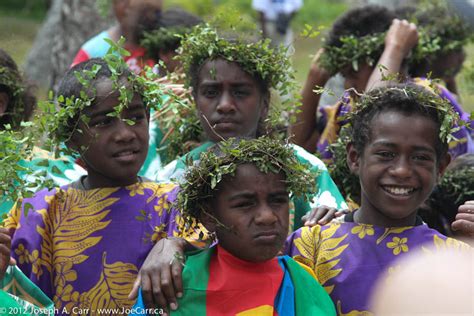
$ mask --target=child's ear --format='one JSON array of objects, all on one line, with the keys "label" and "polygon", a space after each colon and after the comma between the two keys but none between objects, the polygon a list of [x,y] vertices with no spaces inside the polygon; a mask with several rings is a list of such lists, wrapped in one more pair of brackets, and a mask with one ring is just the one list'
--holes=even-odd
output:
[{"label": "child's ear", "polygon": [[4,92],[0,92],[0,118],[7,110],[9,102],[9,98],[7,93]]},{"label": "child's ear", "polygon": [[437,180],[439,181],[440,179],[443,175],[446,170],[447,167],[451,161],[451,156],[448,152],[447,154],[443,156],[440,160],[438,164],[438,169]]},{"label": "child's ear", "polygon": [[352,173],[359,176],[360,155],[359,154],[352,143],[350,143],[346,145],[346,154],[347,152],[346,158],[347,164]]}]

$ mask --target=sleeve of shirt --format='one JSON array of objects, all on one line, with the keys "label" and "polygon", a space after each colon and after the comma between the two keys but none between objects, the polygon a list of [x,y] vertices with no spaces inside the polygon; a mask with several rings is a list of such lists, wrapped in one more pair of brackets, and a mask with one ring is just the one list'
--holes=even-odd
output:
[{"label": "sleeve of shirt", "polygon": [[312,227],[305,227],[301,228],[289,235],[285,243],[284,249],[283,253],[291,257],[296,261],[307,266],[314,272],[316,264],[317,253],[316,253],[318,244],[319,242],[321,226],[317,225]]},{"label": "sleeve of shirt", "polygon": [[82,62],[86,61],[90,59],[90,57],[85,50],[81,49],[79,51],[74,58],[72,63],[70,67],[72,68],[74,66]]}]

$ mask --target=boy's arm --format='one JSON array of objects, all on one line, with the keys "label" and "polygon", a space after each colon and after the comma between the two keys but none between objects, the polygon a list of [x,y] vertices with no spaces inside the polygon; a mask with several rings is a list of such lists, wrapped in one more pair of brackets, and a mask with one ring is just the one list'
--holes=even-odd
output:
[{"label": "boy's arm", "polygon": [[394,19],[389,29],[385,38],[385,48],[377,64],[372,73],[366,86],[366,91],[383,86],[388,82],[383,82],[383,77],[384,77],[399,73],[404,59],[408,56],[411,50],[418,43],[418,34],[416,25],[405,20]]},{"label": "boy's arm", "polygon": [[178,309],[177,299],[183,294],[182,275],[182,271],[184,264],[184,252],[196,249],[182,238],[165,238],[158,241],[148,255],[140,270],[137,278],[129,295],[129,299],[136,299],[139,288],[141,288],[144,302],[147,308],[154,308],[158,307],[166,309],[169,305],[172,310]]},{"label": "boy's arm", "polygon": [[14,259],[10,257],[11,247],[11,238],[8,229],[1,227],[0,228],[0,280],[2,280],[5,274],[7,268],[9,264],[14,264]]},{"label": "boy's arm", "polygon": [[311,65],[305,84],[302,91],[302,104],[299,113],[296,114],[296,119],[295,123],[291,125],[290,132],[294,143],[302,147],[313,154],[316,150],[316,146],[319,136],[316,127],[316,116],[318,105],[321,95],[312,91],[317,86],[324,87],[331,75],[324,69],[318,65],[319,58],[323,52],[321,48],[316,54]]}]

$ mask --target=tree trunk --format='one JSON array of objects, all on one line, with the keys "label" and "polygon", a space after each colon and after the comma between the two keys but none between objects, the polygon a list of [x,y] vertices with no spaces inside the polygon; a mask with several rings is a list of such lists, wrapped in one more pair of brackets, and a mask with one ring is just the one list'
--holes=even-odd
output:
[{"label": "tree trunk", "polygon": [[91,37],[109,26],[112,19],[104,19],[98,12],[95,4],[97,0],[53,0],[52,4],[45,21],[37,35],[32,48],[28,55],[25,65],[25,71],[28,78],[43,87],[55,89],[63,75],[70,65],[81,45]]}]

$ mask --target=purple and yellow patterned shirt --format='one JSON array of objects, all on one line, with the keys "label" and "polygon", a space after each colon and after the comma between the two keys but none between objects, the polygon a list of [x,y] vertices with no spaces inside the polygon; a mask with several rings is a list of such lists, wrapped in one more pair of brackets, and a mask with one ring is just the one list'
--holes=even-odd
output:
[{"label": "purple and yellow patterned shirt", "polygon": [[81,190],[68,185],[57,189],[39,191],[34,197],[25,199],[13,208],[5,222],[5,227],[12,229],[12,254],[21,270],[46,294],[52,299],[60,313],[70,313],[75,306],[90,315],[95,315],[100,308],[130,308],[134,301],[127,298],[141,265],[157,240],[168,235],[176,235],[179,214],[168,210],[166,193],[175,185],[140,182],[129,186]]},{"label": "purple and yellow patterned shirt", "polygon": [[318,281],[326,290],[335,304],[338,315],[373,315],[370,311],[370,298],[376,282],[385,271],[391,271],[399,268],[398,259],[422,247],[427,253],[435,250],[429,250],[428,246],[441,251],[447,248],[453,249],[468,250],[469,246],[452,238],[448,238],[423,224],[417,226],[388,228],[350,222],[333,222],[327,225],[301,228],[288,237],[284,253],[292,257],[297,261],[312,268]]}]

